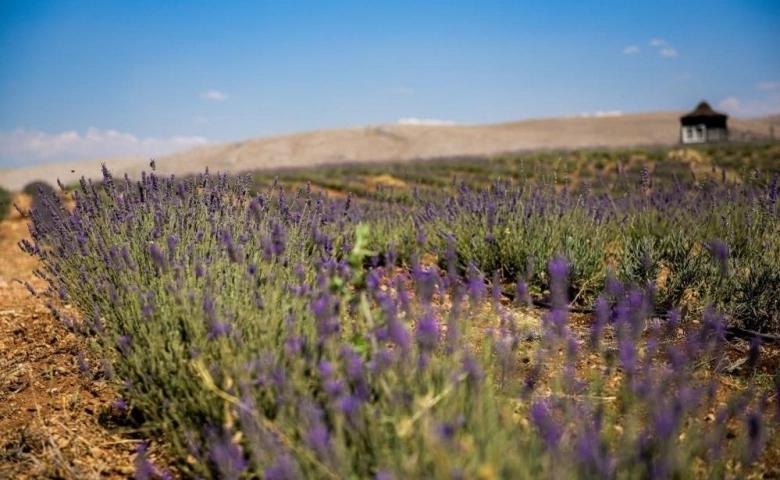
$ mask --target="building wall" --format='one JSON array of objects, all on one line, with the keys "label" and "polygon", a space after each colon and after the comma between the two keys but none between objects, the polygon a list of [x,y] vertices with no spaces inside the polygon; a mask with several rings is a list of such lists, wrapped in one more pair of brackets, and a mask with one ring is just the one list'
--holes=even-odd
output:
[{"label": "building wall", "polygon": [[728,141],[728,133],[726,129],[716,128],[711,128],[707,130],[707,142],[713,142]]},{"label": "building wall", "polygon": [[681,126],[681,143],[686,144],[728,141],[728,130],[723,128],[707,128],[707,126],[703,124],[699,124],[697,125],[689,125]]},{"label": "building wall", "polygon": [[705,143],[707,139],[707,135],[706,126],[702,125],[689,125],[681,127],[681,142],[684,144]]}]

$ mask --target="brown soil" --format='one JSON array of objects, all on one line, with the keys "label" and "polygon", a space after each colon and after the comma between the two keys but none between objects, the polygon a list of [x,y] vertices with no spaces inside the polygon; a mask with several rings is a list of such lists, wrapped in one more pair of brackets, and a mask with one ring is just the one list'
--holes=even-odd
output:
[{"label": "brown soil", "polygon": [[[98,358],[89,352],[85,341],[67,330],[48,310],[45,299],[41,295],[47,283],[31,274],[38,261],[20,250],[16,242],[28,236],[27,222],[17,216],[0,223],[0,478],[126,478],[134,473],[133,461],[138,440],[118,433],[120,429],[103,426],[116,415],[110,407],[117,396],[113,385],[100,377]],[[77,357],[81,351],[90,369],[82,374]],[[28,282],[40,295],[35,297],[16,279]]]}]

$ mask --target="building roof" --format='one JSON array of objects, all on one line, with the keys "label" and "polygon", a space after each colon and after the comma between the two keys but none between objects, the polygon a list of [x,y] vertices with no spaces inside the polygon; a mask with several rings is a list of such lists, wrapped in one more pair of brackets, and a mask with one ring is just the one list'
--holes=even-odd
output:
[{"label": "building roof", "polygon": [[728,115],[714,111],[706,101],[701,101],[698,105],[694,110],[685,115],[681,117],[681,119],[692,118],[700,118],[704,117],[715,118],[727,118]]}]

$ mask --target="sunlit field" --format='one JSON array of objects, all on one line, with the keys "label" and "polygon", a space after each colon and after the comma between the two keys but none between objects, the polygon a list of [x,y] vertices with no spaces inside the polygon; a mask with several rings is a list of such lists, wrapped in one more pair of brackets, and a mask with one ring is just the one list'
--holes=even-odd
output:
[{"label": "sunlit field", "polygon": [[[38,260],[49,290],[29,289],[69,328],[83,338],[84,351],[76,357],[85,373],[112,381],[120,396],[102,412],[107,422],[138,437],[136,478],[483,478],[734,478],[756,475],[777,467],[780,376],[780,222],[780,147],[777,143],[656,149],[572,151],[368,166],[353,165],[226,176],[213,171],[186,178],[163,177],[150,170],[138,179],[115,178],[105,168],[99,181],[64,186],[31,213],[31,237],[19,246]],[[145,452],[152,443],[160,448],[162,460],[153,462]],[[63,197],[75,200],[75,208],[65,208]]]}]

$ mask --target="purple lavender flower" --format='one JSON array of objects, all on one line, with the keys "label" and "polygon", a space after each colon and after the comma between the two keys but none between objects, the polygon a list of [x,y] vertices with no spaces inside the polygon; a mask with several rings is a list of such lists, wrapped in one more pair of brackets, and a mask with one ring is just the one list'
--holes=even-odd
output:
[{"label": "purple lavender flower", "polygon": [[219,337],[226,336],[230,334],[232,330],[231,324],[217,319],[211,320],[211,325],[207,337],[210,340],[214,340]]},{"label": "purple lavender flower", "polygon": [[515,303],[519,305],[526,305],[530,306],[531,300],[528,287],[528,283],[525,281],[519,281],[516,283],[515,294]]},{"label": "purple lavender flower", "polygon": [[747,432],[748,442],[746,456],[747,463],[754,461],[760,454],[763,449],[764,439],[764,430],[763,419],[761,413],[756,411],[751,411],[745,420],[747,425]]},{"label": "purple lavender flower", "polygon": [[310,307],[316,321],[319,341],[322,341],[336,334],[340,331],[340,324],[338,316],[339,306],[338,300],[332,298],[326,294],[322,294],[312,302]]},{"label": "purple lavender flower", "polygon": [[271,251],[274,255],[279,256],[283,254],[286,248],[287,235],[281,223],[277,221],[273,223],[271,234]]},{"label": "purple lavender flower", "polygon": [[728,266],[728,259],[730,255],[730,249],[727,243],[720,239],[715,239],[710,242],[703,244],[717,262],[722,273],[726,273]]},{"label": "purple lavender flower", "polygon": [[282,455],[275,464],[268,468],[263,472],[265,480],[296,480],[301,478],[293,461],[288,455]]},{"label": "purple lavender flower", "polygon": [[548,402],[538,401],[532,405],[530,413],[532,422],[537,428],[543,442],[549,449],[553,450],[557,449],[558,445],[563,433],[563,429],[554,419],[550,410],[550,406]]},{"label": "purple lavender flower", "polygon": [[468,376],[467,380],[468,380],[469,385],[475,386],[479,386],[484,377],[484,372],[480,366],[475,358],[468,352],[466,352],[463,362],[463,370]]},{"label": "purple lavender flower", "polygon": [[358,381],[363,379],[364,370],[364,366],[361,356],[351,350],[347,353],[348,357],[346,363],[346,368],[347,378],[354,382]]},{"label": "purple lavender flower", "polygon": [[324,382],[323,387],[327,395],[332,399],[338,397],[344,390],[345,384],[343,380],[339,379],[329,379]]},{"label": "purple lavender flower", "polygon": [[679,426],[683,412],[683,405],[679,398],[668,402],[664,402],[658,408],[654,421],[653,433],[659,438],[663,440],[667,440],[671,438]]},{"label": "purple lavender flower", "polygon": [[[404,352],[408,350],[411,340],[410,335],[405,326],[394,312],[388,312],[389,317],[386,326],[386,330],[387,338],[396,345]],[[391,299],[389,303],[393,303]],[[396,308],[394,304],[392,308]]]},{"label": "purple lavender flower", "polygon": [[563,308],[567,306],[568,301],[566,292],[568,287],[569,265],[566,259],[561,257],[556,257],[551,260],[548,265],[548,269],[550,277],[550,298],[552,305],[558,308]]},{"label": "purple lavender flower", "polygon": [[307,431],[307,442],[311,448],[315,451],[320,458],[326,458],[330,455],[332,448],[331,438],[327,428],[322,422],[316,422],[316,424]]},{"label": "purple lavender flower", "polygon": [[569,267],[568,263],[566,259],[561,257],[556,257],[549,262],[548,267],[551,279],[551,283],[558,282],[565,282],[568,276],[569,272]]},{"label": "purple lavender flower", "polygon": [[170,235],[167,242],[168,246],[169,253],[169,257],[168,257],[170,261],[173,261],[175,254],[176,248],[180,242],[179,237],[175,235]]},{"label": "purple lavender flower", "polygon": [[636,347],[631,339],[621,339],[619,343],[619,358],[621,365],[625,370],[631,379],[632,374],[636,372],[637,364],[637,360]]},{"label": "purple lavender flower", "polygon": [[432,312],[429,312],[417,321],[416,339],[421,351],[429,353],[435,349],[438,342],[439,334],[439,327],[436,319]]},{"label": "purple lavender flower", "polygon": [[388,369],[392,364],[394,359],[393,354],[390,350],[386,348],[381,348],[376,354],[371,362],[369,362],[368,366],[370,370],[374,375],[378,375]]},{"label": "purple lavender flower", "polygon": [[647,166],[643,166],[640,172],[640,186],[645,190],[647,190],[650,186],[650,181],[649,170]]},{"label": "purple lavender flower", "polygon": [[28,281],[23,281],[22,283],[33,296],[37,296],[37,292],[36,291]]},{"label": "purple lavender flower", "polygon": [[605,290],[607,294],[614,298],[621,298],[624,294],[624,286],[616,276],[613,269],[609,268],[607,272],[605,283]]},{"label": "purple lavender flower", "polygon": [[151,243],[149,247],[149,252],[151,257],[154,264],[161,269],[165,269],[167,265],[165,255],[156,243]]},{"label": "purple lavender flower", "polygon": [[147,454],[147,448],[146,443],[142,442],[136,445],[136,456],[134,460],[135,469],[136,469],[134,477],[137,480],[143,480],[152,479],[157,476],[157,469],[149,460]]},{"label": "purple lavender flower", "polygon": [[484,278],[478,268],[474,264],[470,264],[468,271],[468,289],[470,297],[476,301],[480,300],[484,297],[486,286]]},{"label": "purple lavender flower", "polygon": [[588,427],[585,432],[578,436],[575,446],[575,453],[584,473],[586,472],[594,478],[613,478],[614,462],[610,460],[608,450],[601,440],[597,436],[598,428]]},{"label": "purple lavender flower", "polygon": [[78,360],[79,365],[79,369],[82,374],[88,372],[89,370],[89,366],[85,359],[85,356],[83,352],[78,352],[77,358]]},{"label": "purple lavender flower", "polygon": [[122,335],[118,341],[118,348],[120,352],[123,356],[127,357],[130,353],[131,341],[130,337],[127,335]]},{"label": "purple lavender flower", "polygon": [[333,367],[332,367],[331,363],[326,360],[321,360],[318,365],[318,369],[323,378],[329,378],[333,375],[334,371]]},{"label": "purple lavender flower", "polygon": [[601,296],[599,296],[594,303],[594,321],[591,329],[590,346],[594,351],[598,349],[602,333],[604,328],[608,323],[611,315],[611,311],[608,302]]},{"label": "purple lavender flower", "polygon": [[448,422],[442,422],[434,429],[440,438],[446,441],[450,441],[453,440],[456,434],[461,428],[465,423],[465,418],[463,415],[459,415],[454,421]]},{"label": "purple lavender flower", "polygon": [[667,324],[665,334],[668,335],[673,335],[676,331],[680,324],[681,320],[681,313],[678,308],[674,308],[668,312],[667,317]]},{"label": "purple lavender flower", "polygon": [[357,417],[362,403],[355,395],[346,395],[339,400],[338,407],[340,411],[348,421],[352,427],[356,426]]},{"label": "purple lavender flower", "polygon": [[206,433],[208,457],[211,463],[219,473],[221,478],[236,479],[240,478],[242,472],[246,470],[248,465],[244,457],[241,447],[232,442],[228,431],[219,431],[213,428],[208,428]]},{"label": "purple lavender flower", "polygon": [[235,263],[240,265],[244,263],[245,256],[244,251],[244,247],[241,245],[237,245],[231,241],[227,245],[228,254],[230,259]]}]

